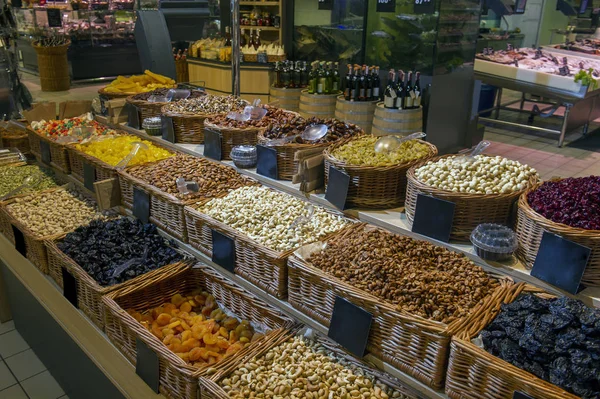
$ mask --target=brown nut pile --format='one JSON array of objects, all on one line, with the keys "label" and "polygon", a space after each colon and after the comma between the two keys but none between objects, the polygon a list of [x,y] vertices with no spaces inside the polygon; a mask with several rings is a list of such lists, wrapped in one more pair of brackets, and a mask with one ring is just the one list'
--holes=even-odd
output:
[{"label": "brown nut pile", "polygon": [[[156,89],[152,91],[138,94],[133,97],[134,100],[147,101],[152,96],[160,96],[158,97],[166,96],[167,92],[172,89],[166,88],[159,88],[161,89]],[[198,90],[191,90],[189,98],[199,98],[207,94],[202,91]]]},{"label": "brown nut pile", "polygon": [[[253,184],[253,181],[244,177],[231,168],[205,159],[183,154],[177,154],[176,156],[148,165],[140,165],[127,169],[127,173],[134,177],[154,186],[167,193],[184,200],[200,198],[212,198],[241,187]],[[195,193],[183,194],[177,190],[176,179],[182,177],[187,181],[195,181],[199,187],[199,191]]]},{"label": "brown nut pile", "polygon": [[248,102],[240,98],[233,96],[218,96],[207,94],[207,95],[197,98],[188,99],[170,103],[163,107],[163,111],[172,114],[180,114],[197,115],[201,114],[208,115],[223,113],[227,113],[231,111],[237,111],[248,105]]},{"label": "brown nut pile", "polygon": [[476,305],[494,290],[500,284],[491,278],[480,268],[464,256],[424,241],[420,241],[364,225],[349,231],[328,241],[326,248],[311,255],[308,261],[319,269],[396,306],[400,310],[432,320],[448,323],[468,315]]},{"label": "brown nut pile", "polygon": [[299,136],[292,142],[300,144],[316,144],[333,142],[341,139],[348,138],[365,132],[359,126],[341,121],[336,119],[320,119],[315,117],[305,120],[299,117],[284,124],[277,124],[273,125],[265,131],[264,136],[268,139],[277,139],[301,134],[307,127],[318,124],[325,124],[328,128],[328,134],[322,138],[316,141],[305,141]]},{"label": "brown nut pile", "polygon": [[80,226],[86,225],[94,219],[104,218],[103,214],[99,211],[95,203],[76,191],[64,189],[40,194],[39,193],[17,198],[15,202],[7,205],[6,209],[11,215],[35,234],[40,237],[62,234],[69,232]]},{"label": "brown nut pile", "polygon": [[238,121],[227,118],[227,114],[222,114],[209,117],[205,120],[205,124],[210,124],[226,128],[238,128],[243,129],[252,127],[261,129],[264,128],[268,129],[274,126],[289,124],[294,123],[297,119],[304,120],[296,114],[280,108],[265,105],[263,108],[267,109],[267,114],[262,119],[258,120]]}]

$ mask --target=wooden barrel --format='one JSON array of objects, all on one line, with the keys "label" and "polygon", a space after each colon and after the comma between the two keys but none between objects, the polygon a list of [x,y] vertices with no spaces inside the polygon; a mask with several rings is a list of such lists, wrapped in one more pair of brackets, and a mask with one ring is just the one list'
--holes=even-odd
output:
[{"label": "wooden barrel", "polygon": [[338,96],[336,105],[335,116],[337,119],[360,126],[367,134],[371,133],[374,113],[377,103],[376,101],[368,101],[358,102],[345,100],[343,96]]},{"label": "wooden barrel", "polygon": [[371,133],[377,136],[394,134],[395,135],[407,135],[416,132],[421,132],[423,127],[422,107],[411,109],[389,109],[384,107],[382,102],[377,104],[374,114]]},{"label": "wooden barrel", "polygon": [[307,90],[303,90],[301,94],[299,106],[299,113],[305,118],[315,117],[322,118],[332,118],[335,116],[336,102],[338,94],[323,94],[319,95],[313,94],[308,94]]},{"label": "wooden barrel", "polygon": [[298,112],[299,108],[300,96],[302,89],[298,88],[281,88],[271,87],[270,90],[269,103],[275,103],[272,105],[291,111]]}]

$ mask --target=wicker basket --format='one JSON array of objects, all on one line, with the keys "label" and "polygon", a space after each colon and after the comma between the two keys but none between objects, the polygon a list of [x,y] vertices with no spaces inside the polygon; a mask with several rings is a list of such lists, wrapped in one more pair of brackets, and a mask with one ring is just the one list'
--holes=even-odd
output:
[{"label": "wicker basket", "polygon": [[26,125],[27,121],[17,121],[9,121],[5,127],[0,127],[0,132],[1,146],[4,148],[17,148],[22,154],[30,154],[30,148]]},{"label": "wicker basket", "polygon": [[48,252],[48,264],[49,262],[48,275],[63,289],[63,282],[62,269],[64,268],[75,278],[77,289],[77,294],[78,308],[84,312],[97,327],[104,331],[104,308],[101,297],[115,290],[127,287],[135,286],[146,280],[160,280],[171,272],[186,262],[181,262],[164,266],[121,283],[106,287],[100,285],[79,265],[57,247],[57,243],[66,236],[62,235],[53,239],[49,239],[44,242]]},{"label": "wicker basket", "polygon": [[160,117],[161,113],[161,108],[168,103],[156,102],[151,102],[144,100],[140,100],[134,99],[135,95],[131,95],[126,98],[126,103],[136,106],[139,112],[140,118],[140,125],[144,119],[154,117]]},{"label": "wicker basket", "polygon": [[501,303],[511,303],[522,293],[533,293],[545,298],[551,298],[552,296],[537,288],[520,282],[504,293],[502,300],[482,313],[476,323],[476,327],[457,335],[452,339],[451,350],[446,383],[446,394],[452,399],[478,399],[482,398],[491,399],[512,399],[515,391],[519,391],[529,395],[533,398],[556,399],[577,399],[578,397],[565,391],[554,385],[539,378],[534,375],[490,354],[482,348],[472,343],[471,339],[477,336],[499,313]]},{"label": "wicker basket", "polygon": [[205,120],[204,125],[205,129],[209,129],[220,133],[221,137],[221,149],[222,159],[226,160],[230,160],[230,154],[233,147],[240,145],[247,145],[256,146],[258,142],[258,135],[261,129],[253,127],[241,129],[239,128],[228,128],[215,125]]},{"label": "wicker basket", "polygon": [[[7,206],[17,201],[21,198],[31,195],[31,193],[27,193],[10,198],[4,201],[0,202],[0,227],[1,231],[14,246],[15,242],[15,237],[11,226],[13,226],[20,230],[24,237],[26,252],[26,256],[43,274],[48,274],[49,268],[48,255],[44,241],[57,238],[63,235],[62,233],[57,235],[39,236],[37,235],[19,221],[8,211]],[[47,193],[63,189],[58,187],[38,192],[37,194]]]},{"label": "wicker basket", "polygon": [[98,90],[99,95],[105,97],[110,100],[115,99],[121,98],[125,98],[140,93],[121,93],[107,92],[104,87]]},{"label": "wicker basket", "polygon": [[[106,310],[106,333],[111,341],[132,363],[136,364],[136,338],[140,339],[159,356],[160,368],[160,392],[171,398],[197,398],[198,386],[198,377],[227,366],[230,362],[235,363],[247,353],[257,347],[261,347],[274,336],[281,333],[281,329],[288,327],[294,322],[278,310],[262,301],[228,279],[222,276],[209,266],[199,264],[192,268],[180,266],[178,269],[170,270],[169,275],[159,279],[148,278],[136,285],[132,285],[111,293],[103,298],[104,306]],[[214,296],[220,306],[231,311],[240,318],[267,326],[272,331],[242,351],[212,366],[213,370],[189,366],[123,309],[133,309],[141,311],[169,302],[173,294],[192,291],[199,288],[208,292]]]},{"label": "wicker basket", "polygon": [[167,112],[164,106],[161,110],[161,114],[172,119],[175,138],[175,143],[194,144],[204,144],[204,120],[213,115],[205,114],[188,115],[186,114],[176,114]]},{"label": "wicker basket", "polygon": [[[418,194],[425,194],[455,203],[455,210],[450,240],[468,241],[471,233],[480,223],[496,223],[511,226],[515,210],[514,206],[520,195],[537,182],[537,178],[532,178],[523,190],[502,194],[472,194],[448,191],[429,186],[416,178],[415,171],[428,161],[424,161],[410,168],[407,173],[407,186],[405,206],[406,216],[411,226],[413,222]],[[447,155],[429,160],[433,162],[443,158],[455,155]]]},{"label": "wicker basket", "polygon": [[[511,286],[512,280],[499,276],[491,276],[500,280],[500,287],[472,310],[470,315],[449,324],[430,320],[403,311],[397,310],[395,306],[328,274],[313,266],[298,256],[292,255],[288,263],[289,282],[288,301],[292,306],[320,323],[329,326],[336,296],[340,296],[374,315],[367,347],[369,352],[422,382],[436,389],[441,389],[444,383],[451,336],[460,332],[459,325],[477,317],[484,307],[499,300],[499,296]],[[355,230],[366,228],[366,224],[359,224],[345,230],[344,234],[354,234]]]},{"label": "wicker basket", "polygon": [[215,230],[235,241],[235,273],[270,294],[280,299],[286,299],[288,288],[288,275],[287,260],[295,249],[282,252],[275,251],[255,241],[239,231],[202,213],[190,206],[185,206],[185,213],[189,242],[192,246],[208,256],[212,256],[212,230]]},{"label": "wicker basket", "polygon": [[70,77],[69,64],[67,55],[68,49],[71,44],[69,40],[67,43],[56,46],[39,46],[37,41],[31,44],[37,54],[38,69],[41,89],[46,92],[67,91],[70,87]]},{"label": "wicker basket", "polygon": [[332,166],[344,172],[350,176],[350,185],[348,190],[347,203],[349,207],[376,208],[391,208],[403,206],[405,198],[407,181],[406,174],[409,168],[418,163],[432,158],[437,155],[437,149],[433,144],[418,140],[429,147],[429,153],[423,158],[402,164],[390,166],[361,166],[348,164],[335,158],[332,153],[336,148],[347,143],[348,141],[337,143],[324,150],[325,173],[325,180],[327,183],[329,172],[329,167]]},{"label": "wicker basket", "polygon": [[575,228],[564,224],[554,222],[535,212],[530,206],[527,199],[528,195],[540,187],[542,183],[538,183],[520,196],[518,203],[516,231],[519,245],[517,252],[517,256],[525,265],[529,270],[533,267],[542,239],[544,230],[591,249],[591,253],[581,283],[586,286],[600,286],[600,232],[596,230],[587,230],[579,228]]},{"label": "wicker basket", "polygon": [[[160,189],[130,175],[126,169],[118,173],[121,192],[122,204],[126,209],[133,209],[133,204],[134,188],[138,189],[146,193],[150,196],[150,203],[149,220],[163,230],[167,232],[183,242],[188,243],[188,228],[184,210],[185,205],[209,200],[210,199],[198,197],[185,201],[165,192]],[[248,177],[248,185],[255,185],[259,183]]]},{"label": "wicker basket", "polygon": [[[219,381],[229,376],[242,364],[253,359],[264,356],[267,352],[291,339],[295,336],[302,333],[302,327],[297,327],[290,330],[284,331],[264,345],[255,349],[241,361],[237,363],[231,362],[227,367],[222,369],[213,375],[200,378],[201,399],[229,399],[230,397],[218,384]],[[330,339],[319,333],[313,333],[313,339],[327,349],[327,352],[332,354],[336,357],[363,370],[366,374],[374,377],[388,386],[403,394],[403,398],[417,399],[423,397],[416,390],[404,386],[400,381],[386,373],[377,370],[363,361],[351,355]]]},{"label": "wicker basket", "polygon": [[65,144],[58,143],[36,132],[31,127],[27,127],[27,131],[29,142],[30,151],[38,160],[42,161],[41,152],[41,141],[46,142],[50,149],[51,161],[50,165],[65,174],[70,174],[70,165],[67,150]]},{"label": "wicker basket", "polygon": [[73,143],[67,146],[68,157],[72,176],[82,183],[84,183],[85,178],[84,173],[84,164],[88,164],[94,167],[95,171],[94,183],[95,182],[116,178],[117,174],[115,167],[108,164],[101,160],[76,149]]}]

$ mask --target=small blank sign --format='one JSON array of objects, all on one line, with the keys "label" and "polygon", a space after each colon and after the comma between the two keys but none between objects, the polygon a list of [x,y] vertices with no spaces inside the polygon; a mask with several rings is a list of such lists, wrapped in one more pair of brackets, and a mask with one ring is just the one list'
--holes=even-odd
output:
[{"label": "small blank sign", "polygon": [[449,241],[452,229],[455,207],[455,203],[423,194],[418,194],[413,224],[412,231],[440,241],[447,242]]},{"label": "small blank sign", "polygon": [[370,313],[348,301],[338,296],[335,301],[329,329],[328,336],[334,340],[356,356],[362,358],[365,353],[373,317]]},{"label": "small blank sign", "polygon": [[159,359],[156,353],[151,349],[138,336],[136,339],[136,373],[154,392],[159,393],[160,373],[160,366]]}]

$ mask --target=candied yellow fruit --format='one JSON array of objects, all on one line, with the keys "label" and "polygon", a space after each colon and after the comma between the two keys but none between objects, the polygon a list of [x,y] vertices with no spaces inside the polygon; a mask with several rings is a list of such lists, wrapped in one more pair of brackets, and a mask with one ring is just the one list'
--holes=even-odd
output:
[{"label": "candied yellow fruit", "polygon": [[147,149],[141,148],[128,164],[129,166],[139,164],[161,160],[174,155],[166,150],[138,137],[127,135],[107,138],[96,140],[81,144],[74,144],[76,149],[100,160],[112,166],[116,165],[131,152],[134,142],[140,142],[146,145]]}]

